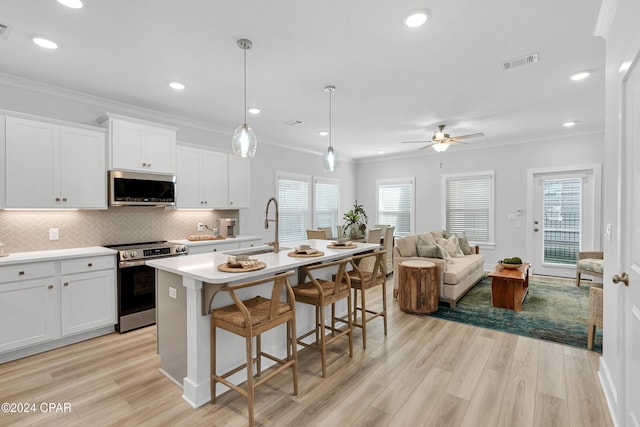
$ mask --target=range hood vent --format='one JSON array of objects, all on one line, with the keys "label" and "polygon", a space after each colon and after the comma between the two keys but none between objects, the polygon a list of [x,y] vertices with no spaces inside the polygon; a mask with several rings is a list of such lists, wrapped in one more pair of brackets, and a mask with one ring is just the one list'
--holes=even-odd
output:
[{"label": "range hood vent", "polygon": [[510,69],[538,62],[539,58],[539,52],[533,52],[535,53],[528,54],[524,56],[508,60],[501,63],[501,69],[504,71],[510,70]]},{"label": "range hood vent", "polygon": [[7,25],[9,24],[0,23],[0,39],[8,39],[12,29],[12,26]]}]

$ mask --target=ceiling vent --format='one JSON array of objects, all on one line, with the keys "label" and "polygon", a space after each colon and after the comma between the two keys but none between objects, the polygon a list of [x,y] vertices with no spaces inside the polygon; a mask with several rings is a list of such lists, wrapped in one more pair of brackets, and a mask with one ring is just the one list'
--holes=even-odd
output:
[{"label": "ceiling vent", "polygon": [[510,69],[538,62],[539,58],[539,53],[535,52],[534,53],[528,54],[524,56],[505,61],[501,63],[501,69],[504,71],[510,70]]},{"label": "ceiling vent", "polygon": [[294,126],[299,126],[303,124],[303,121],[297,120],[290,120],[283,123],[289,126],[296,127]]},{"label": "ceiling vent", "polygon": [[0,39],[8,39],[12,29],[12,27],[6,24],[0,23]]}]

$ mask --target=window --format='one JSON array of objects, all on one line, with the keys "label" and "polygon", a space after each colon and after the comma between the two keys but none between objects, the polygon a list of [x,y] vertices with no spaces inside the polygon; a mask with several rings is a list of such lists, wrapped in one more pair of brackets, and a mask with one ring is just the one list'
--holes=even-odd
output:
[{"label": "window", "polygon": [[279,241],[282,242],[306,239],[306,231],[310,226],[311,222],[310,215],[310,210],[311,176],[280,172],[277,172],[277,188],[279,208]]},{"label": "window", "polygon": [[376,182],[377,190],[377,209],[376,218],[377,224],[387,224],[395,227],[394,235],[403,236],[414,234],[414,179],[410,178],[394,180],[379,180]]},{"label": "window", "polygon": [[469,240],[475,243],[484,243],[493,246],[494,238],[494,198],[493,193],[494,171],[467,174],[446,175],[442,177],[443,216],[445,229],[450,232],[465,232]]},{"label": "window", "polygon": [[339,217],[339,202],[340,198],[339,193],[340,187],[339,180],[324,178],[314,178],[314,219],[313,223],[315,228],[324,227],[331,227],[333,236],[337,235],[336,225],[338,225]]},{"label": "window", "polygon": [[543,180],[543,231],[543,245],[544,251],[543,262],[548,263],[575,265],[577,261],[577,253],[580,247],[582,224],[582,178],[551,178]]}]

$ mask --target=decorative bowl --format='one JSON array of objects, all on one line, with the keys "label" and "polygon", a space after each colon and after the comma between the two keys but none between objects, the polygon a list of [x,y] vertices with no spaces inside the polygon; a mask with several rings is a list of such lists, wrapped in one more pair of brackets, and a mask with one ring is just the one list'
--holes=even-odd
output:
[{"label": "decorative bowl", "polygon": [[503,268],[508,269],[517,269],[523,266],[523,264],[522,263],[518,264],[510,264],[500,261],[498,262]]}]

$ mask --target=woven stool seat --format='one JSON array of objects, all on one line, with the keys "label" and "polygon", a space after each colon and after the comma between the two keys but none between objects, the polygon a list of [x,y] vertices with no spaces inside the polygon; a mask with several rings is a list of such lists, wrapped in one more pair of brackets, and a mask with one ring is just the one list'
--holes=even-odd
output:
[{"label": "woven stool seat", "polygon": [[[267,321],[270,317],[271,300],[260,296],[258,296],[242,302],[248,310],[252,325],[255,326]],[[213,310],[210,314],[217,319],[222,320],[240,327],[244,328],[246,324],[245,316],[235,304],[233,304]],[[281,315],[291,310],[291,304],[280,302],[277,305],[277,315]]]}]

